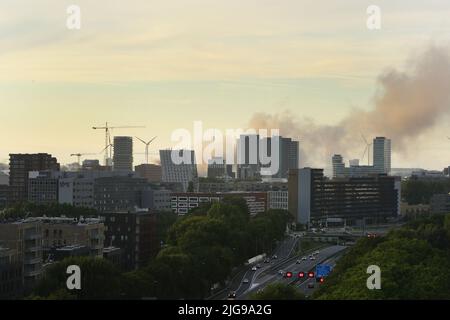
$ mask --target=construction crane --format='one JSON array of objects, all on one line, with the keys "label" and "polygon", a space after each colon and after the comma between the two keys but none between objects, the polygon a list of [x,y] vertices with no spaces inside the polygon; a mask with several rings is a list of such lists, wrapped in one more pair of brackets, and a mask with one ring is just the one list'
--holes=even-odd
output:
[{"label": "construction crane", "polygon": [[75,154],[70,154],[70,156],[76,156],[78,160],[77,161],[79,166],[81,166],[81,165],[80,161],[82,156],[89,155],[96,155],[92,153],[73,153]]},{"label": "construction crane", "polygon": [[158,137],[156,136],[154,137],[150,140],[147,142],[142,139],[138,137],[135,137],[144,144],[145,144],[145,154],[146,164],[150,163],[149,162],[149,146],[151,143],[152,142]]},{"label": "construction crane", "polygon": [[113,127],[108,125],[108,121],[107,123],[106,121],[105,126],[96,127],[96,126],[92,127],[92,129],[97,130],[105,130],[105,150],[104,148],[105,155],[104,157],[105,165],[107,165],[107,160],[112,157],[112,151],[111,145],[112,147],[111,138],[111,130],[116,129],[137,128],[145,128],[145,126],[113,126]]}]

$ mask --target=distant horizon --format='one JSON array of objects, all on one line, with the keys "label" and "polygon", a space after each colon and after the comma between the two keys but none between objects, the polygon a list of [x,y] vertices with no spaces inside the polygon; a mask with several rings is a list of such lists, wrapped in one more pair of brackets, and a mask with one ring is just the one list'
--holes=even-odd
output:
[{"label": "distant horizon", "polygon": [[[348,0],[345,5],[322,0],[310,0],[254,1],[221,0],[210,2],[203,0],[174,0],[170,2],[135,0],[132,6],[104,0],[92,1],[80,0],[76,3],[81,9],[81,29],[69,30],[66,25],[68,3],[57,0],[36,1],[18,0],[0,4],[0,52],[2,71],[0,75],[0,105],[5,116],[0,122],[0,162],[7,163],[9,153],[45,152],[56,156],[61,163],[72,163],[71,153],[99,153],[104,147],[104,134],[91,128],[96,125],[145,126],[145,129],[117,129],[112,134],[138,136],[145,140],[159,136],[150,147],[151,151],[172,147],[171,132],[180,128],[191,130],[193,121],[200,120],[209,128],[280,128],[281,134],[300,141],[300,162],[308,166],[327,167],[333,153],[340,153],[347,159],[361,158],[365,147],[363,139],[382,134],[392,139],[392,166],[434,169],[450,165],[449,121],[450,117],[450,38],[450,3],[445,0],[434,1],[432,6],[421,0],[377,1],[382,13],[380,30],[369,30],[366,23],[368,4],[357,0]],[[144,153],[144,145],[134,145],[137,152]],[[144,159],[144,154],[136,156],[137,164]]]}]

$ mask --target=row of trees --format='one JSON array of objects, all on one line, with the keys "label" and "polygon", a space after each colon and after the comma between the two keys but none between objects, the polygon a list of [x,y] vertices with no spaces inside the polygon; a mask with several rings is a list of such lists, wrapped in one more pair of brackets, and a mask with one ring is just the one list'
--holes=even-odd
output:
[{"label": "row of trees", "polygon": [[[339,260],[333,272],[321,288],[316,293],[314,298],[323,299],[450,299],[450,275],[448,271],[450,267],[450,215],[436,216],[410,222],[405,226],[397,230],[391,231],[386,237],[362,239],[345,255]],[[366,281],[369,276],[366,272],[369,265],[378,265],[381,269],[381,290],[369,290],[366,285]]]},{"label": "row of trees", "polygon": [[450,179],[442,180],[420,180],[410,179],[402,182],[402,196],[403,200],[412,205],[419,204],[429,204],[431,197],[435,194],[441,194],[450,192]]},{"label": "row of trees", "polygon": [[102,259],[74,258],[57,263],[48,270],[45,277],[37,287],[33,298],[73,298],[73,293],[65,290],[65,268],[71,264],[79,264],[83,273],[89,275],[82,281],[89,281],[83,289],[75,294],[77,299],[125,298],[130,299],[151,298],[166,299],[195,298],[201,299],[209,295],[211,286],[217,283],[224,283],[234,267],[241,265],[251,257],[273,248],[276,242],[284,237],[285,229],[290,217],[289,212],[282,210],[271,210],[251,218],[244,198],[225,197],[223,201],[196,209],[192,213],[173,222],[170,217],[163,223],[168,229],[166,235],[160,235],[165,241],[165,245],[156,258],[145,267],[135,271],[121,274],[111,265]]},{"label": "row of trees", "polygon": [[14,219],[18,219],[30,217],[43,217],[41,216],[54,217],[64,216],[68,217],[93,216],[97,215],[97,210],[90,208],[78,207],[68,204],[61,204],[57,203],[47,204],[37,204],[29,202],[20,202],[0,211],[0,220]]}]

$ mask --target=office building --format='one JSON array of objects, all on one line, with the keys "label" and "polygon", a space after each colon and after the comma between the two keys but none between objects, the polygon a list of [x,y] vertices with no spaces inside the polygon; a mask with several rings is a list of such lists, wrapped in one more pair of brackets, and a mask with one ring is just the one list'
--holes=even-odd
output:
[{"label": "office building", "polygon": [[144,178],[146,178],[148,182],[153,183],[160,183],[162,180],[162,169],[160,165],[152,164],[140,164],[142,165],[135,166],[135,171],[139,177]]},{"label": "office building", "polygon": [[46,153],[41,153],[37,154],[10,154],[10,160],[9,164],[10,168],[9,182],[10,190],[10,195],[9,202],[14,203],[28,200],[28,179],[30,171],[41,171],[50,170],[59,171],[60,167],[57,159]]},{"label": "office building", "polygon": [[332,156],[332,179],[338,178],[353,177],[362,177],[370,175],[377,174],[378,173],[374,166],[366,165],[359,165],[359,160],[355,159],[349,161],[350,166],[348,167],[345,166],[343,158],[340,154],[336,154]]},{"label": "office building", "polygon": [[[198,187],[198,176],[196,163],[195,156],[195,152],[192,150],[160,150],[160,156],[162,171],[162,181],[166,183],[179,183],[182,187],[183,191],[187,191],[191,183],[196,191]],[[180,163],[172,161],[172,156],[174,156],[174,160],[180,160]]]},{"label": "office building", "polygon": [[343,157],[339,154],[335,154],[332,158],[332,177],[335,178],[341,177],[345,176],[345,165],[343,161]]},{"label": "office building", "polygon": [[373,165],[377,173],[390,174],[391,170],[391,140],[384,137],[376,137],[373,141]]},{"label": "office building", "polygon": [[122,136],[115,136],[113,142],[114,140],[113,171],[133,171],[133,142],[132,137]]},{"label": "office building", "polygon": [[268,205],[269,209],[279,209],[288,210],[288,191],[269,191],[267,192],[268,198]]},{"label": "office building", "polygon": [[49,170],[45,171],[29,171],[28,188],[28,200],[29,202],[41,205],[45,205],[58,203],[58,180],[60,175],[60,171],[52,171]]},{"label": "office building", "polygon": [[251,215],[254,215],[265,212],[268,208],[267,192],[239,192],[217,193],[206,193],[194,192],[192,193],[188,192],[186,193],[176,193],[172,194],[171,205],[173,212],[183,215],[188,213],[190,209],[196,208],[204,203],[219,202],[226,196],[231,196],[242,197],[246,202]]},{"label": "office building", "polygon": [[146,178],[138,178],[131,176],[113,176],[111,177],[103,177],[95,179],[94,188],[94,208],[100,212],[124,212],[133,211],[139,208],[143,208],[144,203],[145,204],[151,203],[150,200],[145,198],[150,193],[146,192],[149,188]]},{"label": "office building", "polygon": [[155,186],[152,186],[149,192],[151,194],[143,199],[149,200],[149,203],[142,206],[144,208],[148,208],[155,211],[171,211],[171,201],[172,191],[161,188],[156,188]]},{"label": "office building", "polygon": [[400,178],[383,175],[377,175],[336,179],[328,180],[323,174],[323,169],[304,168],[290,171],[289,180],[289,210],[294,217],[297,223],[306,224],[338,218],[347,220],[349,224],[361,219],[378,220],[390,217],[397,217],[400,213]]},{"label": "office building", "polygon": [[106,226],[105,237],[105,247],[113,246],[120,249],[122,254],[121,263],[126,270],[131,270],[143,267],[156,255],[159,249],[159,243],[157,242],[156,227],[156,216],[154,213],[146,212],[125,213],[119,212],[106,212],[101,215]]}]

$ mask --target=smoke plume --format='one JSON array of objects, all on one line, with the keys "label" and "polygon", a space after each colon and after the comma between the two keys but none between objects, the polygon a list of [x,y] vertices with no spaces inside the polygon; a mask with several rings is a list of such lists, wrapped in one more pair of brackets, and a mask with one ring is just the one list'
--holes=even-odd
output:
[{"label": "smoke plume", "polygon": [[380,74],[377,79],[377,85],[370,110],[353,109],[349,115],[337,124],[330,126],[318,125],[313,120],[296,117],[291,111],[287,111],[274,114],[258,113],[254,114],[249,122],[249,128],[279,128],[282,135],[292,137],[300,140],[301,150],[301,166],[329,166],[332,154],[339,153],[348,158],[361,158],[364,148],[362,133],[370,142],[376,136],[385,136],[392,139],[393,152],[405,155],[408,151],[408,145],[430,129],[444,116],[450,115],[450,56],[447,48],[433,46],[408,61],[406,70],[402,71],[391,68]]}]

